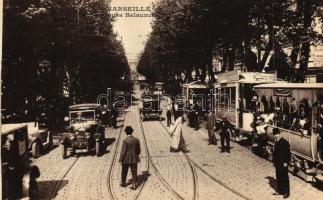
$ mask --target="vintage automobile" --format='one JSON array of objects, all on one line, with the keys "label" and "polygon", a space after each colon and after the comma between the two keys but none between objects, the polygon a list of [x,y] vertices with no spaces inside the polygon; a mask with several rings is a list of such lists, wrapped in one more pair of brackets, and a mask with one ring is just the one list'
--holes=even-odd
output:
[{"label": "vintage automobile", "polygon": [[53,145],[53,141],[52,132],[51,132],[46,128],[38,124],[40,123],[37,122],[30,122],[26,123],[21,123],[27,125],[29,142],[29,148],[31,152],[33,157],[36,158],[40,156],[44,151],[44,150],[48,150],[52,149]]},{"label": "vintage automobile", "polygon": [[161,117],[162,111],[160,107],[160,100],[155,96],[143,96],[141,100],[139,111],[142,122],[143,121],[148,118],[153,118],[151,117],[157,118],[161,121]]},{"label": "vintage automobile", "polygon": [[2,175],[2,199],[15,199],[28,198],[33,199],[37,197],[38,192],[38,188],[36,179],[41,175],[37,166],[32,166],[30,165],[28,148],[29,144],[27,131],[28,129],[26,124],[5,124],[1,126],[1,153]]},{"label": "vintage automobile", "polygon": [[78,104],[69,107],[70,111],[69,112],[69,117],[65,117],[65,121],[69,121],[69,125],[67,127],[67,133],[63,133],[61,142],[62,156],[64,160],[67,156],[67,150],[70,149],[71,153],[74,154],[81,150],[83,151],[85,150],[89,152],[94,151],[98,157],[101,152],[102,146],[105,138],[104,131],[105,130],[101,123],[99,119],[102,112],[98,109],[98,104]]},{"label": "vintage automobile", "polygon": [[52,132],[47,129],[49,128],[46,128],[46,123],[43,119],[45,114],[42,114],[42,116],[40,116],[40,119],[34,122],[14,123],[18,121],[14,120],[7,120],[11,117],[6,117],[8,116],[6,112],[5,113],[3,108],[2,113],[2,117],[7,119],[2,119],[1,123],[5,124],[20,125],[27,125],[27,131],[29,142],[29,149],[32,154],[33,157],[36,158],[40,156],[44,151],[45,150],[49,150],[52,148],[53,144]]}]

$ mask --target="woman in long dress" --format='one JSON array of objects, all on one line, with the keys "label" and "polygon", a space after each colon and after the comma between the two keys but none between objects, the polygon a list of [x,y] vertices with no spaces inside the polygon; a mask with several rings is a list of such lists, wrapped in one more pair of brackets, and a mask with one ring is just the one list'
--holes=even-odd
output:
[{"label": "woman in long dress", "polygon": [[170,128],[170,132],[172,139],[172,141],[170,149],[171,152],[177,152],[181,150],[185,150],[185,142],[182,135],[182,124],[183,120],[182,116],[179,116],[176,120],[174,126],[173,124]]}]

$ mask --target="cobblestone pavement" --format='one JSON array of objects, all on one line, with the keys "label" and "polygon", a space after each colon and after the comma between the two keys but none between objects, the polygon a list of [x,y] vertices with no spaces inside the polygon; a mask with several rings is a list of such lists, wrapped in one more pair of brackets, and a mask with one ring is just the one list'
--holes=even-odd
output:
[{"label": "cobblestone pavement", "polygon": [[[56,199],[112,199],[108,189],[110,184],[115,199],[169,199],[237,199],[283,199],[273,195],[275,184],[275,174],[272,163],[256,156],[248,149],[235,143],[231,143],[231,154],[220,152],[219,146],[208,145],[206,130],[203,127],[197,131],[183,125],[183,134],[190,153],[170,153],[169,148],[172,141],[167,132],[159,121],[144,121],[141,125],[137,106],[132,106],[118,121],[119,129],[106,128],[106,136],[108,145],[105,153],[100,157],[82,154],[63,160],[61,156],[61,149],[58,147],[32,162],[40,168],[41,174],[39,180],[40,199],[48,199],[52,196]],[[121,165],[117,162],[119,157],[121,146],[118,140],[120,135],[120,143],[126,136],[122,128],[128,125],[134,126],[134,135],[141,141],[141,161],[138,166],[138,171],[140,187],[134,191],[130,189],[130,185],[125,188],[120,188]],[[323,199],[323,192],[296,177],[290,175],[291,187],[291,195],[289,199]],[[151,162],[149,162],[143,135],[142,128],[145,134]],[[129,170],[127,180],[129,185],[132,178]],[[57,193],[52,193],[59,182]],[[59,181],[64,175],[63,181]],[[64,176],[68,169],[68,174]]]},{"label": "cobblestone pavement", "polygon": [[[117,150],[116,155],[117,155],[116,159],[116,165],[112,168],[111,179],[111,186],[114,193],[116,199],[134,199],[140,191],[140,187],[135,191],[130,189],[132,177],[130,169],[128,173],[126,185],[130,185],[125,188],[120,187],[121,173],[121,164],[118,162],[120,150],[121,152],[122,141],[126,136],[125,132],[122,129],[120,143]],[[131,125],[134,130],[133,136],[138,138],[140,140],[141,146],[140,162],[138,165],[138,183],[141,185],[145,179],[147,170],[148,170],[148,166],[147,157],[145,149],[143,145],[143,141],[140,123],[139,118],[138,110],[135,106],[129,108],[129,112],[126,113],[125,121],[124,126]]]},{"label": "cobblestone pavement", "polygon": [[[104,154],[99,157],[89,154],[79,154],[76,156],[65,159],[62,159],[61,154],[61,149],[58,147],[51,151],[47,154],[37,159],[33,160],[33,164],[37,165],[40,169],[41,175],[38,179],[40,195],[39,196],[40,199],[50,199],[56,185],[59,183],[60,187],[58,188],[57,193],[52,195],[57,199],[105,199],[109,198],[107,187],[108,175],[108,170],[111,166],[112,155],[115,151],[117,135],[119,135],[121,127],[117,129],[107,128],[105,133],[108,145]],[[64,176],[67,171],[74,163],[74,165],[63,179],[60,183],[59,180]],[[117,120],[120,126],[123,122],[123,116]]]},{"label": "cobblestone pavement", "polygon": [[[193,160],[198,163],[209,173],[231,188],[238,191],[250,199],[282,199],[282,196],[273,196],[272,193],[275,192],[275,172],[272,163],[256,156],[248,149],[235,143],[231,142],[231,153],[220,153],[220,146],[219,135],[217,135],[218,142],[218,146],[208,145],[207,132],[204,127],[197,131],[185,125],[183,127],[183,135],[190,151],[187,155]],[[291,195],[289,199],[323,199],[323,192],[300,179],[290,174],[291,191]],[[213,192],[217,192],[216,188]]]},{"label": "cobblestone pavement", "polygon": [[[157,143],[161,146],[163,146],[159,149],[166,149],[166,152],[171,155],[166,156],[167,158],[172,157],[177,159],[177,161],[172,161],[162,160],[164,170],[174,170],[170,172],[170,176],[177,177],[173,174],[177,174],[179,169],[181,175],[184,172],[185,181],[189,182],[182,184],[182,183],[172,186],[178,191],[191,188],[185,197],[185,199],[194,199],[193,196],[194,187],[193,185],[193,174],[195,177],[195,186],[196,192],[195,199],[244,199],[244,198],[234,193],[230,190],[215,181],[203,172],[197,167],[187,159],[183,153],[178,153],[172,154],[168,153],[168,149],[170,144],[170,138],[168,134],[161,124],[160,122],[150,122],[149,125],[152,128],[149,128],[151,134],[151,138],[159,138]],[[153,142],[149,141],[150,145],[156,150],[156,146]],[[193,169],[190,169],[189,162],[191,163]],[[182,181],[184,177],[180,177],[179,180]],[[168,174],[167,171],[162,174]],[[157,149],[157,156],[159,151]],[[180,163],[175,165],[174,163]]]},{"label": "cobblestone pavement", "polygon": [[193,185],[193,177],[190,166],[183,155],[178,153],[170,153],[169,149],[171,143],[170,139],[164,132],[158,121],[148,121],[143,123],[143,125],[152,162],[156,167],[158,171],[169,185],[182,197],[185,199],[192,199],[194,190]]}]

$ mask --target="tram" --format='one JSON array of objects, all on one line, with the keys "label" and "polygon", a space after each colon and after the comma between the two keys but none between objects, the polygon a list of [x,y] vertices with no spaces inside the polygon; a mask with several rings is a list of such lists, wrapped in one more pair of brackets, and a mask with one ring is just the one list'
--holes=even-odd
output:
[{"label": "tram", "polygon": [[[248,133],[252,131],[251,123],[253,122],[253,104],[256,100],[255,97],[256,95],[253,89],[254,86],[259,84],[266,83],[270,83],[277,82],[276,73],[245,72],[238,70],[236,71],[231,71],[218,74],[217,77],[218,81],[214,84],[215,108],[215,114],[217,122],[221,121],[225,116],[231,125],[233,129],[240,133]],[[237,134],[241,136],[243,134]]]},{"label": "tram", "polygon": [[[207,84],[200,81],[197,81],[189,83],[185,84],[182,84],[182,95],[184,98],[184,100],[188,110],[186,111],[189,112],[194,106],[196,103],[199,111],[199,116],[200,118],[204,118],[207,110],[209,110],[211,106],[210,103],[211,94],[210,93],[211,89],[210,85]],[[186,118],[188,118],[187,115]]]},{"label": "tram", "polygon": [[[265,133],[269,145],[272,146],[274,142],[272,131],[275,127],[279,128],[282,135],[290,144],[292,153],[292,165],[294,173],[303,172],[304,178],[308,181],[318,181],[322,182],[323,166],[323,105],[323,83],[273,83],[271,84],[261,84],[253,87],[258,97],[259,96],[274,99],[275,105],[275,117],[272,123],[266,124]],[[271,109],[264,109],[268,116]]]}]

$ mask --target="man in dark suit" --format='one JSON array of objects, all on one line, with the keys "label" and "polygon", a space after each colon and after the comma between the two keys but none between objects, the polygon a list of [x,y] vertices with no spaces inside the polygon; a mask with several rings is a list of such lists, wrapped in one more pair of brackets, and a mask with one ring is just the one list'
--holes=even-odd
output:
[{"label": "man in dark suit", "polygon": [[[224,116],[222,121],[220,125],[220,131],[221,147],[221,152],[225,152],[225,149],[229,154],[230,152],[230,136],[231,130],[229,124],[229,122],[228,122],[226,117]],[[226,142],[226,146],[225,147],[224,142]]]},{"label": "man in dark suit", "polygon": [[132,136],[133,130],[131,126],[126,126],[125,130],[127,137],[123,140],[122,147],[119,160],[122,164],[121,181],[121,187],[125,187],[126,179],[129,167],[130,167],[132,175],[132,189],[134,190],[136,189],[137,179],[137,163],[140,162],[139,156],[140,152],[140,143],[138,139]]},{"label": "man in dark suit", "polygon": [[290,194],[290,189],[288,173],[288,164],[290,161],[291,155],[289,142],[283,138],[282,137],[278,128],[273,128],[273,133],[275,140],[273,155],[273,161],[275,168],[276,172],[277,188],[277,192],[273,194],[276,195],[284,195],[284,198],[288,198]]},{"label": "man in dark suit", "polygon": [[211,110],[210,110],[207,117],[207,121],[206,126],[208,130],[209,145],[210,144],[215,144],[216,146],[217,142],[216,137],[214,132],[215,124],[215,115],[213,111]]}]

